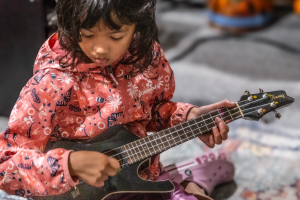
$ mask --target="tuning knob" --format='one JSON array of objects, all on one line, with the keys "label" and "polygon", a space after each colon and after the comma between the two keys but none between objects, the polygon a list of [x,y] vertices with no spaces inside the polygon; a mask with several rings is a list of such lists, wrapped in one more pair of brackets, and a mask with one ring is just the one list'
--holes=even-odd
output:
[{"label": "tuning knob", "polygon": [[259,88],[260,93],[264,93],[263,89]]},{"label": "tuning knob", "polygon": [[278,103],[279,102],[273,102],[269,105],[274,108],[275,108]]},{"label": "tuning knob", "polygon": [[258,112],[260,115],[264,114],[265,111],[266,113],[266,110],[261,108],[258,110]]},{"label": "tuning knob", "polygon": [[263,100],[264,99],[268,98],[268,94],[266,92],[263,96]]},{"label": "tuning knob", "polygon": [[279,112],[278,114],[276,110],[272,111],[275,113],[276,118],[280,119],[281,118],[281,114]]},{"label": "tuning knob", "polygon": [[243,93],[244,97],[246,95],[250,95],[250,92],[247,90]]}]

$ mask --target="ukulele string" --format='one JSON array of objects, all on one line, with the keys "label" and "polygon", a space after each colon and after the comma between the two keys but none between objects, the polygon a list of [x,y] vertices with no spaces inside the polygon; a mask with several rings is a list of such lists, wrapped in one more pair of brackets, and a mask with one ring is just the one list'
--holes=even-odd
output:
[{"label": "ukulele string", "polygon": [[[257,107],[247,108],[249,109],[245,109],[242,111],[247,111],[251,109],[255,109],[256,108],[261,106],[256,106]],[[230,122],[235,120],[241,118],[241,116],[237,116],[239,117],[236,117],[231,120],[230,121]],[[134,157],[136,154],[129,156],[128,158]],[[185,134],[189,133],[193,131],[194,131],[196,130],[192,130],[185,133]],[[173,137],[173,139],[180,137],[180,135],[176,137]],[[215,123],[213,122],[211,123],[204,125],[206,126],[210,124]],[[159,147],[160,144],[164,144],[162,143],[156,145],[154,145]],[[196,128],[199,129],[200,129],[204,127],[203,125],[202,127]],[[127,149],[129,150],[123,151],[126,152],[130,150],[133,150],[131,149]],[[262,106],[268,105],[268,102],[267,104],[261,105]],[[173,134],[171,133],[168,134],[164,136],[168,136],[169,134]],[[233,115],[237,113],[240,113],[238,112],[234,113]],[[118,154],[114,155],[113,157],[117,155],[120,155]],[[253,112],[248,112],[251,113],[256,111],[251,111]],[[231,116],[228,116],[224,118],[230,117]],[[186,128],[190,127],[189,125],[188,127],[184,127]],[[117,160],[119,161],[123,160],[122,158],[121,160]],[[205,132],[210,130],[208,129]],[[141,145],[135,147],[135,148],[140,146]],[[188,138],[187,142],[189,140]],[[146,156],[148,156],[147,154]],[[122,166],[124,166],[123,164]],[[142,156],[142,153],[141,154]]]},{"label": "ukulele string", "polygon": [[[232,122],[233,121],[237,119],[241,118],[241,116],[234,118],[233,118]],[[136,154],[129,156],[128,159],[130,158],[130,160],[132,156],[133,158]],[[129,165],[127,163],[122,165],[119,167],[124,167],[122,166]],[[176,136],[178,137],[173,137],[173,139],[180,137],[181,136]],[[190,137],[187,141],[191,139]],[[121,160],[117,160],[119,161],[123,160],[122,158]],[[190,131],[186,133],[192,132]],[[207,129],[206,131],[208,131]],[[158,146],[157,144],[156,146]],[[144,159],[143,157],[142,159]],[[137,162],[136,160],[135,162]],[[142,153],[141,154],[142,156]]]},{"label": "ukulele string", "polygon": [[[227,109],[229,110],[223,113],[226,113],[233,110],[237,108],[238,107],[235,107],[231,109]],[[243,112],[248,110],[251,109],[258,107],[260,106],[256,106],[256,107],[251,108],[243,110],[244,109],[241,109]],[[238,119],[242,117],[240,116],[238,117],[232,118],[232,122],[233,121]],[[119,167],[123,167],[129,164],[127,164],[127,163],[125,164],[123,164]],[[123,153],[124,152],[120,153],[119,153],[115,155],[109,157],[113,157]],[[245,104],[239,107],[241,108],[249,104],[249,103],[247,104]],[[80,181],[78,184],[78,185],[83,183],[85,181]],[[200,129],[205,126],[201,126],[203,127],[199,127],[198,129]],[[132,149],[127,149],[129,150],[123,151],[126,152]],[[186,132],[188,133],[194,131],[193,129],[192,131]],[[210,113],[215,111],[215,110],[208,113],[209,115]],[[239,102],[241,102],[248,101],[246,100],[242,101]],[[251,101],[250,104],[256,102],[254,101],[252,103]],[[233,115],[237,113],[240,113],[238,112],[234,113],[233,114]],[[181,137],[179,136],[176,137],[172,139],[174,139],[178,137]],[[258,101],[263,99],[258,99],[260,100],[255,100]],[[253,112],[248,112],[251,113],[256,111],[251,111]],[[226,117],[224,118],[230,117],[230,116],[226,116],[228,117]],[[111,150],[107,152],[109,152],[114,150]],[[122,158],[121,160],[117,160],[119,161],[123,160]],[[204,125],[207,126],[208,124]],[[170,132],[168,135],[171,134]],[[131,156],[127,157],[130,158]],[[266,104],[264,105],[269,105],[267,104]],[[231,121],[231,120],[229,121],[230,123]],[[184,130],[182,129],[181,129],[179,130]],[[262,106],[264,106],[263,104]],[[231,118],[232,116],[231,114],[231,116]],[[206,121],[205,119],[204,121]],[[213,123],[215,123],[214,121]],[[212,123],[208,123],[210,124]],[[190,127],[189,125],[188,127]],[[165,136],[167,136],[166,134]],[[157,146],[159,146],[158,144]],[[106,151],[105,153],[107,153]],[[133,156],[135,155],[131,155]]]},{"label": "ukulele string", "polygon": [[[209,123],[205,125],[196,129],[196,130],[199,129],[200,129],[208,125],[212,124],[213,123]],[[233,121],[237,119],[241,118],[241,116],[238,117],[234,118],[231,120]],[[123,153],[120,153],[116,154],[110,157],[114,157],[120,154],[121,154]],[[180,134],[179,136],[173,137],[171,138],[175,139],[181,136]],[[193,131],[196,131],[194,130],[190,131],[189,131],[185,133],[185,134],[189,133]],[[160,143],[154,146],[156,146],[160,147],[158,146],[164,143]],[[129,149],[122,152],[128,152],[129,150],[133,150],[131,149]],[[136,154],[129,156],[128,158],[135,156]],[[171,134],[172,134],[172,132],[166,135],[164,136],[167,136]],[[134,148],[136,148],[142,145],[139,145]],[[210,130],[208,129],[206,130],[205,131],[205,132]],[[187,128],[191,126],[186,126],[188,127],[184,127]],[[124,159],[119,159],[121,160],[117,160],[120,161]],[[189,140],[188,138],[187,142]],[[226,116],[229,117],[231,116]],[[179,129],[182,130],[184,129]],[[180,137],[179,139],[181,140]]]},{"label": "ukulele string", "polygon": [[[221,118],[224,119],[228,117],[233,117],[231,116],[241,112],[239,111],[238,107],[236,107],[229,109],[228,107],[228,111],[224,112],[224,114],[234,110],[237,109],[238,111],[230,115],[230,116],[225,117]],[[245,104],[239,107],[243,110],[242,108],[248,105],[257,101],[259,101],[263,99],[258,99],[258,100],[251,102],[247,104]],[[124,151],[123,151],[120,153],[116,154],[111,157],[113,157],[117,156],[125,152],[127,152],[133,149],[129,149]],[[210,119],[215,118],[213,117],[218,117],[220,114],[219,115],[211,116]],[[210,113],[217,111],[215,110],[209,112],[206,114],[212,114]],[[205,123],[208,119],[207,120],[203,120],[205,124],[206,124],[205,126],[210,124],[212,123],[207,124]],[[139,145],[133,148],[135,148],[139,147],[145,144],[140,144],[142,145]],[[184,130],[184,128],[181,128],[181,129],[175,131],[179,131]],[[195,124],[191,125],[190,125],[186,127],[185,128],[187,128],[194,125]],[[172,133],[173,132],[169,131],[172,132],[166,135],[164,136],[169,136],[167,135],[172,134]],[[164,130],[164,131],[169,129],[173,127],[170,127]],[[116,149],[114,149],[107,152],[113,151],[115,150],[116,152]],[[194,120],[197,118],[193,119],[192,119],[188,121]],[[204,127],[203,125],[202,127],[198,127],[200,128]],[[200,115],[199,118],[201,117]],[[151,142],[153,141],[148,141]],[[189,133],[188,131],[187,133]],[[106,151],[105,153],[107,153]]]},{"label": "ukulele string", "polygon": [[[225,107],[229,110],[225,112],[222,112],[225,114],[229,112],[230,114],[230,111],[234,111],[235,109],[239,110],[237,106],[231,108]],[[246,104],[240,106],[240,108],[242,108],[252,103],[262,100],[263,99],[259,99],[257,100],[256,100],[252,102],[250,102]],[[115,151],[118,149],[116,148],[111,150],[110,150],[104,153],[112,152],[110,151]],[[218,111],[218,109],[216,110],[214,110],[207,113],[207,114],[211,114],[213,112]],[[243,100],[245,101],[240,101],[236,103],[240,103],[248,100]],[[171,128],[173,127],[168,127],[170,128],[164,129],[167,130]],[[120,153],[115,155],[115,156],[120,155],[118,154],[122,154]],[[202,117],[200,116],[196,118],[196,119]],[[214,116],[210,118],[216,117],[217,116]],[[181,129],[177,131],[183,130],[184,129]],[[129,151],[127,150],[125,151],[123,152],[125,152]],[[233,115],[236,114],[235,112]],[[194,120],[194,119],[190,119],[193,120]],[[205,121],[207,120],[202,120]],[[141,145],[137,146],[138,147]]]},{"label": "ukulele string", "polygon": [[[133,148],[131,148],[127,150],[123,151],[120,153],[116,154],[110,157],[114,157],[119,155],[125,152],[131,151],[132,149],[136,149],[136,148],[146,144],[142,144],[140,145],[139,145]],[[190,125],[184,128],[183,128],[175,131],[177,132],[181,130],[185,130],[184,129],[192,126],[195,124],[191,125]],[[212,123],[209,123],[203,126],[198,128],[199,129],[203,128],[205,126],[209,125],[213,123],[215,124],[215,122],[210,122]],[[250,109],[254,109],[255,108],[259,106],[257,106],[255,107],[254,107],[246,109],[242,109],[242,111],[246,111]],[[224,118],[231,117],[233,116],[231,115],[234,115],[238,113],[240,113],[240,111],[234,113],[229,116],[228,116]],[[223,113],[228,113],[228,112],[233,110],[237,108],[238,107],[235,107],[230,110],[228,109],[229,110]],[[168,134],[163,136],[165,137],[173,133],[171,132]],[[244,106],[240,106],[240,108],[241,108],[249,104],[249,103],[247,104],[242,105]],[[154,145],[159,147],[160,144],[164,144],[162,143],[157,144],[157,142],[156,142],[157,145]],[[217,114],[216,116],[210,117],[210,119],[211,119],[218,116]],[[127,157],[129,158],[135,156],[135,153],[134,155]],[[189,133],[192,131],[189,131],[184,134]],[[215,110],[208,113],[209,115],[210,113],[215,111]],[[269,105],[267,104],[263,105],[260,106],[262,106]],[[237,119],[241,118],[240,115]],[[165,130],[167,130],[171,128],[173,127],[171,127],[167,129]],[[253,103],[255,102],[250,102],[250,104]],[[209,129],[205,131],[205,132],[210,130]],[[174,138],[180,137],[181,136],[178,136]],[[148,143],[153,141],[148,141],[150,142],[145,142]],[[259,100],[255,100],[257,101],[261,100],[260,98]],[[119,161],[123,160],[121,159],[122,160],[117,160]],[[235,119],[234,119],[232,120],[237,120]],[[191,120],[193,120],[192,118]],[[205,119],[204,121],[206,121]],[[161,139],[160,137],[159,139]]]}]

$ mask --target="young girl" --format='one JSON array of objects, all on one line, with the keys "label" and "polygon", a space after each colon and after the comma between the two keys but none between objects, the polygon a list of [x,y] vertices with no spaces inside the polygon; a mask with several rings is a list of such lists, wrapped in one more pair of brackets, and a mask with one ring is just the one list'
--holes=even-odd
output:
[{"label": "young girl", "polygon": [[[1,147],[0,162],[0,188],[8,193],[26,197],[35,196],[57,195],[66,192],[78,183],[80,179],[93,186],[102,187],[108,176],[114,176],[120,166],[117,160],[98,152],[55,149],[45,153],[44,149],[48,140],[82,140],[94,137],[114,125],[121,124],[125,126],[139,137],[146,137],[149,131],[155,132],[186,121],[218,108],[226,106],[231,108],[235,103],[225,100],[215,104],[198,108],[192,105],[184,103],[176,103],[171,101],[175,88],[174,74],[159,44],[157,27],[155,21],[155,0],[59,0],[57,5],[58,25],[58,32],[54,34],[42,45],[35,62],[33,71],[34,75],[23,88],[10,116],[8,127],[1,135],[0,142]],[[216,126],[210,134],[205,135],[200,138],[207,146],[213,148],[215,144],[220,144],[227,139],[228,127],[220,118],[216,118]],[[143,179],[156,180],[161,177],[162,167],[157,156],[146,171],[140,174]],[[196,197],[184,192],[182,186],[177,184],[171,198],[196,199]],[[190,186],[200,189],[196,184],[189,182]],[[140,194],[145,198],[151,196],[147,194]]]}]

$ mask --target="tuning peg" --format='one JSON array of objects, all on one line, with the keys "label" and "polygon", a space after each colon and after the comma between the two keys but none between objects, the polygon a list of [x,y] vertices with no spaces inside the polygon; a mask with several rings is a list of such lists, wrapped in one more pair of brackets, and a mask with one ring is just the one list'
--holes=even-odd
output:
[{"label": "tuning peg", "polygon": [[250,92],[247,90],[243,93],[244,97],[246,95],[250,95]]},{"label": "tuning peg", "polygon": [[278,114],[276,110],[272,111],[275,113],[276,118],[280,119],[281,118],[281,114],[279,112]]},{"label": "tuning peg", "polygon": [[260,93],[264,93],[263,89],[259,88]]}]

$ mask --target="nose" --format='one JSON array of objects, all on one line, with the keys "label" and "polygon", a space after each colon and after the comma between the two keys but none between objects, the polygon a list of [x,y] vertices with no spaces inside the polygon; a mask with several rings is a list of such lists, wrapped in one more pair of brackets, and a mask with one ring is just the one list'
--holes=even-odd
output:
[{"label": "nose", "polygon": [[107,54],[109,50],[108,46],[104,44],[98,44],[100,45],[95,45],[93,50],[94,54],[94,56],[97,56],[95,57]]}]

